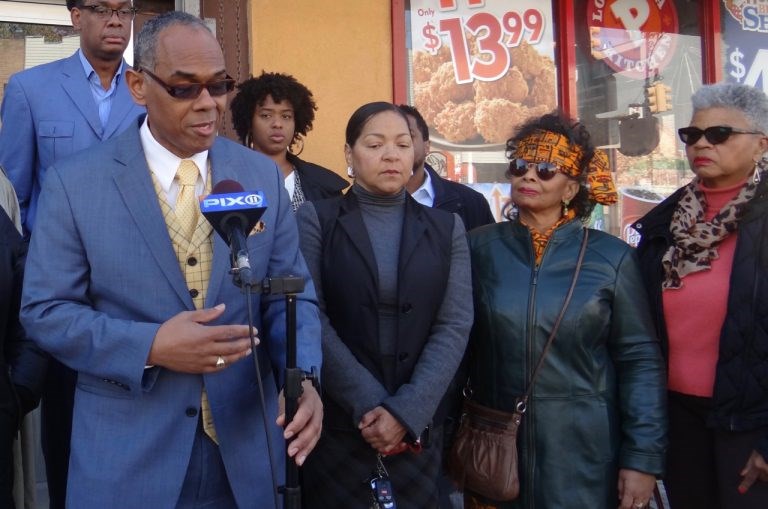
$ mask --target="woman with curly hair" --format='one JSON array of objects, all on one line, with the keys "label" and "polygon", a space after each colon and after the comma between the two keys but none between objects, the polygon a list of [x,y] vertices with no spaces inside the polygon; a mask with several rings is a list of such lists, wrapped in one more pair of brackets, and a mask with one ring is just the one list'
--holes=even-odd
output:
[{"label": "woman with curly hair", "polygon": [[[467,507],[562,509],[582,508],[623,509],[647,507],[658,475],[662,473],[666,440],[665,385],[663,363],[633,249],[614,236],[584,227],[596,203],[613,204],[617,198],[605,153],[594,148],[584,126],[556,113],[528,120],[507,143],[512,198],[504,212],[509,221],[481,227],[469,233],[475,319],[468,347],[471,397],[474,403],[511,413],[530,384],[534,368],[543,356],[543,362],[533,383],[518,438],[520,495],[515,501],[492,501],[470,491],[465,492]],[[562,308],[566,308],[550,346],[544,350]],[[564,305],[571,283],[575,285],[569,306]],[[583,261],[577,277],[576,266],[583,246]]]},{"label": "woman with curly hair", "polygon": [[285,178],[285,186],[291,198],[294,211],[305,201],[313,201],[340,195],[348,185],[347,181],[332,171],[301,159],[290,149],[300,144],[299,154],[303,148],[303,137],[311,130],[317,107],[311,91],[289,74],[263,72],[259,77],[252,77],[237,86],[239,90],[230,106],[234,126],[239,138],[243,144],[268,156],[279,166]]}]

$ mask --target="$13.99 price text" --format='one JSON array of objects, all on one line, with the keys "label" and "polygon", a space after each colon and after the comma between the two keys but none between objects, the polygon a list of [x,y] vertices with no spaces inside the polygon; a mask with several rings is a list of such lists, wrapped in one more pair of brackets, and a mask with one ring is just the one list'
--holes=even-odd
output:
[{"label": "$13.99 price text", "polygon": [[[460,17],[441,19],[437,27],[428,21],[421,32],[425,41],[423,48],[434,56],[442,45],[441,35],[448,36],[457,83],[467,83],[475,80],[492,81],[504,76],[510,66],[510,57],[508,49],[519,45],[525,38],[529,44],[535,45],[541,41],[545,28],[545,18],[538,9],[527,9],[521,14],[512,10],[506,13],[500,19],[492,14],[485,12],[478,12],[465,20]],[[470,52],[470,43],[467,38],[467,32],[473,36],[477,52]]]}]

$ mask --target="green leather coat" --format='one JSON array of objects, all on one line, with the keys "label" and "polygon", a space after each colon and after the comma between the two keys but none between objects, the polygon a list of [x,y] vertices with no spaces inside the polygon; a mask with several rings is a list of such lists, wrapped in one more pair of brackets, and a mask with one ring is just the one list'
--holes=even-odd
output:
[{"label": "green leather coat", "polygon": [[[589,242],[573,298],[536,381],[519,437],[521,497],[503,507],[546,509],[563,508],[615,509],[618,505],[617,490],[618,469],[627,468],[657,475],[662,474],[666,444],[665,370],[633,250],[622,241],[602,232],[590,230]],[[522,394],[560,309],[572,279],[584,229],[577,219],[559,227],[550,239],[539,267],[535,268],[530,235],[526,227],[514,221],[478,228],[469,234],[472,265],[475,321],[470,340],[470,377],[474,400],[493,408],[511,411],[516,398]]]}]

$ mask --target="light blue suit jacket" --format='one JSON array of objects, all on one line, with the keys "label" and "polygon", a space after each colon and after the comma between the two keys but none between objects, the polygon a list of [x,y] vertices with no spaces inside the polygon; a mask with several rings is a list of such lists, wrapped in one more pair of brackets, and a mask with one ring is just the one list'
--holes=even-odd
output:
[{"label": "light blue suit jacket", "polygon": [[[139,138],[139,121],[117,137],[51,166],[41,194],[39,214],[47,220],[39,222],[32,238],[24,287],[22,321],[32,337],[56,358],[78,372],[67,496],[67,506],[79,508],[174,508],[189,462],[195,434],[203,381],[208,393],[220,443],[220,450],[234,494],[240,508],[272,507],[272,491],[261,405],[257,396],[257,380],[252,356],[211,375],[188,375],[157,367],[144,369],[150,349],[159,325],[181,311],[195,309],[175,256]],[[314,288],[298,246],[297,226],[280,172],[272,161],[256,152],[220,137],[209,152],[214,183],[228,178],[240,182],[246,190],[263,190],[268,206],[263,218],[266,230],[247,239],[254,279],[291,274],[304,277],[308,287],[298,299],[298,363],[303,369],[321,365],[320,328]],[[284,445],[276,425],[277,393],[275,378],[280,378],[285,358],[285,298],[253,295],[253,309],[261,343],[258,350],[267,401],[266,414],[281,476],[284,471]],[[216,324],[247,323],[245,297],[231,281],[228,247],[217,235],[205,307],[227,303],[226,311]]]},{"label": "light blue suit jacket", "polygon": [[5,167],[18,195],[25,234],[29,234],[35,223],[36,209],[42,182],[47,168],[62,158],[124,131],[144,109],[133,101],[125,82],[126,62],[122,63],[122,72],[112,104],[108,122],[103,131],[96,103],[77,52],[70,57],[34,67],[13,75],[6,86],[0,111],[3,126],[0,130],[0,164]]}]

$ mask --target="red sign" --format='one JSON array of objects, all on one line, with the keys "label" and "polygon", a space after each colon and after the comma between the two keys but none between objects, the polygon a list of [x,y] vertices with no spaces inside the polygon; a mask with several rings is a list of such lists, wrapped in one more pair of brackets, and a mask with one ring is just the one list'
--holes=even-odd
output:
[{"label": "red sign", "polygon": [[[440,10],[446,11],[447,10],[453,10],[457,8],[457,4],[456,0],[440,0]],[[484,5],[484,0],[467,0],[468,7],[476,7]]]},{"label": "red sign", "polygon": [[602,60],[613,69],[637,78],[651,77],[666,66],[673,55],[675,36],[678,32],[678,21],[676,9],[672,0],[590,0],[587,14],[593,57]]},{"label": "red sign", "polygon": [[411,0],[409,21],[410,90],[409,101],[417,107],[429,126],[433,149],[452,153],[456,158],[449,166],[449,175],[461,175],[461,179],[471,179],[476,167],[484,180],[489,178],[488,167],[498,164],[500,181],[508,161],[504,155],[505,144],[517,126],[528,118],[553,110],[557,105],[557,79],[554,58],[554,41],[551,7],[540,0]]}]

